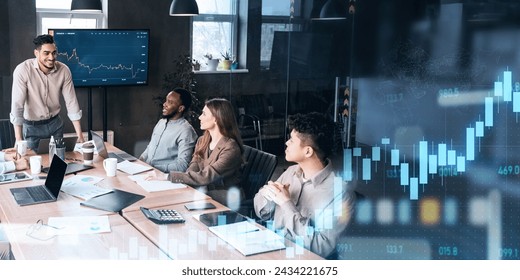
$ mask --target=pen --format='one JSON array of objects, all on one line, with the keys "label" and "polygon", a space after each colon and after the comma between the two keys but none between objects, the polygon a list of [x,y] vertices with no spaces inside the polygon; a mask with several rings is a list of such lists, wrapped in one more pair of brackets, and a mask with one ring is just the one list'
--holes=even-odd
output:
[{"label": "pen", "polygon": [[248,231],[239,232],[238,234],[247,234],[248,233],[260,231],[261,230],[257,228],[257,229],[248,230]]}]

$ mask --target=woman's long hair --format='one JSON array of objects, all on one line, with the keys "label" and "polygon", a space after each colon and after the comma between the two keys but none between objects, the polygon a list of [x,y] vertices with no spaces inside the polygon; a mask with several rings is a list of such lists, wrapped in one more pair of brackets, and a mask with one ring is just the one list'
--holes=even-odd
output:
[{"label": "woman's long hair", "polygon": [[[238,144],[242,154],[243,152],[243,144],[238,127],[235,115],[233,108],[231,104],[228,100],[221,98],[213,98],[205,102],[205,106],[209,109],[213,116],[215,117],[217,126],[221,134],[224,136],[235,140]],[[201,137],[200,144],[196,148],[194,152],[195,155],[203,159],[204,154],[207,150],[211,141],[211,137],[208,131],[206,129]]]}]

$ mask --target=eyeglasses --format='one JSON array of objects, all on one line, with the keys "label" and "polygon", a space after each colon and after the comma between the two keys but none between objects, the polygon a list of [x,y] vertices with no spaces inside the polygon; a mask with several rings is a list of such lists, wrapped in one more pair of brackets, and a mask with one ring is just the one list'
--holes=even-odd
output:
[{"label": "eyeglasses", "polygon": [[44,241],[50,240],[51,239],[58,235],[59,231],[60,230],[64,228],[62,227],[60,228],[46,224],[40,219],[35,223],[30,225],[26,231],[26,235],[37,240]]}]

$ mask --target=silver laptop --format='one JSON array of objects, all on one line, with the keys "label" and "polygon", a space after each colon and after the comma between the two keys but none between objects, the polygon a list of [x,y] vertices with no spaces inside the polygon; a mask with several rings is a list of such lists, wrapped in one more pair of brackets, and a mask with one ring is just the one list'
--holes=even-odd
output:
[{"label": "silver laptop", "polygon": [[[67,137],[63,138],[63,139],[65,146],[65,151],[67,152],[74,151],[77,140],[77,136],[73,136],[75,137]],[[40,139],[37,151],[37,154],[45,154],[49,152],[49,146],[50,138],[45,138],[47,139]]]},{"label": "silver laptop", "polygon": [[61,189],[67,167],[67,163],[62,160],[59,156],[55,155],[54,154],[46,180],[44,185],[40,185],[18,188],[11,188],[10,190],[16,202],[21,206],[37,204],[56,201]]},{"label": "silver laptop", "polygon": [[115,158],[120,162],[127,160],[128,161],[133,161],[137,160],[137,158],[125,152],[112,152],[108,153],[103,139],[100,135],[93,131],[91,131],[92,137],[92,139],[97,150],[98,155],[106,159],[107,158]]}]

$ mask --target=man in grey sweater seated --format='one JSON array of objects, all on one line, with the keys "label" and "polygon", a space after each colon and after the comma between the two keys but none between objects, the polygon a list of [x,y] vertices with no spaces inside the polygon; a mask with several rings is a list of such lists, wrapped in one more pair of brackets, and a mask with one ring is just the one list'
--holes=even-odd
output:
[{"label": "man in grey sweater seated", "polygon": [[177,171],[184,172],[187,168],[192,158],[195,144],[198,137],[196,132],[189,122],[184,118],[184,114],[188,111],[191,105],[192,101],[190,92],[181,88],[176,88],[168,94],[163,104],[162,119],[158,121],[153,131],[151,139],[147,147],[140,157],[140,159],[163,172]]},{"label": "man in grey sweater seated", "polygon": [[335,258],[335,248],[339,236],[345,229],[351,218],[354,203],[353,186],[348,184],[335,174],[331,160],[327,157],[331,154],[333,146],[333,123],[322,114],[312,112],[304,115],[298,114],[289,117],[290,139],[286,142],[285,159],[296,164],[289,167],[275,182],[269,181],[267,185],[263,186],[254,197],[254,206],[257,216],[267,222],[268,227],[288,239],[325,258]]}]

